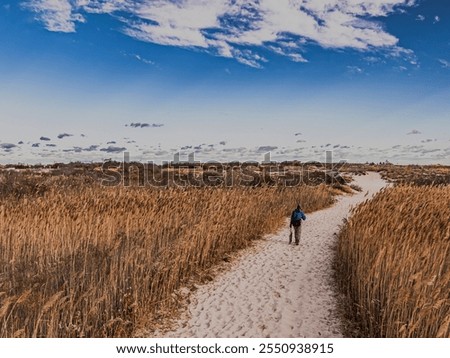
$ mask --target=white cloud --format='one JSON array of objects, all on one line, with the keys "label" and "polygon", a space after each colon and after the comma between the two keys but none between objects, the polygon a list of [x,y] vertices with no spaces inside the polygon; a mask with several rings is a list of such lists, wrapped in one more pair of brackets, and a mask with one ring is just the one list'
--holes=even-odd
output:
[{"label": "white cloud", "polygon": [[143,56],[141,56],[137,54],[134,55],[134,56],[137,60],[142,62],[148,65],[154,65],[156,64],[152,61],[142,57]]},{"label": "white cloud", "polygon": [[410,63],[411,65],[416,66],[420,66],[417,58],[415,54],[412,50],[406,49],[403,48],[398,46],[393,46],[395,47],[390,48],[388,54],[389,57],[397,58],[398,59],[402,59]]},{"label": "white cloud", "polygon": [[24,7],[36,13],[37,18],[44,24],[45,28],[50,31],[70,33],[71,32],[75,32],[75,22],[85,22],[85,18],[81,14],[77,12],[77,5],[68,0],[34,0],[23,3]]},{"label": "white cloud", "polygon": [[262,66],[261,62],[267,62],[267,59],[247,49],[242,50],[238,49],[232,49],[232,53],[234,58],[240,62],[251,67],[257,68],[261,68]]},{"label": "white cloud", "polygon": [[440,20],[441,20],[439,16],[435,16],[434,19],[433,23],[435,24],[436,23],[440,22]]},{"label": "white cloud", "polygon": [[304,63],[308,62],[301,54],[297,54],[296,53],[292,54],[287,54],[288,57],[294,62]]},{"label": "white cloud", "polygon": [[365,57],[364,58],[364,62],[365,60],[368,64],[372,64],[373,65],[379,63],[384,63],[384,62],[380,57],[372,56],[367,56]]},{"label": "white cloud", "polygon": [[258,47],[267,49],[298,62],[308,62],[303,56],[303,48],[309,43],[314,43],[324,48],[339,49],[350,48],[365,51],[377,49],[399,51],[398,39],[386,31],[378,19],[415,4],[415,0],[218,0],[58,0],[30,0],[25,3],[27,8],[31,9],[50,31],[73,32],[77,22],[84,22],[83,13],[97,13],[113,15],[124,23],[124,33],[139,40],[164,45],[202,49],[218,56],[233,58],[249,66],[260,67],[266,59],[256,53]]},{"label": "white cloud", "polygon": [[404,72],[408,70],[408,68],[404,66],[397,66],[399,67],[395,67],[393,68],[401,72]]},{"label": "white cloud", "polygon": [[440,59],[438,60],[442,67],[445,68],[450,68],[450,61],[448,61],[444,59]]},{"label": "white cloud", "polygon": [[424,21],[426,19],[425,16],[424,16],[420,14],[416,17],[417,22],[418,21]]},{"label": "white cloud", "polygon": [[363,69],[357,66],[347,66],[347,69],[349,73],[354,74],[361,74],[365,71]]}]

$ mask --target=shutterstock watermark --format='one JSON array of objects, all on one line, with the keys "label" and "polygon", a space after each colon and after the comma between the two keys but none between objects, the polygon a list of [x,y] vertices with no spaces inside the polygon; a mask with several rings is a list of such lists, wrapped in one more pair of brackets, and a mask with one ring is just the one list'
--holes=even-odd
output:
[{"label": "shutterstock watermark", "polygon": [[189,153],[186,161],[181,161],[181,153],[175,153],[173,161],[164,161],[160,164],[156,164],[152,161],[145,163],[130,160],[130,152],[124,152],[122,162],[105,161],[102,165],[102,186],[148,186],[161,188],[166,187],[231,187],[242,186],[246,187],[269,186],[294,187],[304,184],[318,185],[323,183],[328,184],[341,184],[345,183],[341,175],[347,161],[333,162],[333,151],[325,151],[325,162],[310,161],[306,162],[291,161],[287,162],[272,162],[270,152],[264,154],[262,161],[227,162],[211,161],[200,162],[195,160],[195,153]]}]

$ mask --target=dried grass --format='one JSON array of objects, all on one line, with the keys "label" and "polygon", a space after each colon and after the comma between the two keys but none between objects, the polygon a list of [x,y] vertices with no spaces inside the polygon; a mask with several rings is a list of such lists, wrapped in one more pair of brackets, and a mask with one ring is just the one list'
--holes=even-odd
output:
[{"label": "dried grass", "polygon": [[158,319],[160,312],[169,310],[177,305],[177,298],[173,293],[192,277],[227,257],[229,253],[245,247],[254,240],[279,228],[294,205],[299,201],[308,212],[333,204],[335,191],[327,186],[288,188],[265,187],[255,188],[172,188],[159,190],[147,188],[108,188],[95,185],[51,187],[39,195],[7,196],[0,200],[0,337],[129,337]]},{"label": "dried grass", "polygon": [[349,316],[357,323],[361,335],[371,337],[450,337],[450,204],[450,186],[428,187],[399,186],[383,190],[372,200],[358,207],[339,235],[337,262],[340,287],[349,303]]}]

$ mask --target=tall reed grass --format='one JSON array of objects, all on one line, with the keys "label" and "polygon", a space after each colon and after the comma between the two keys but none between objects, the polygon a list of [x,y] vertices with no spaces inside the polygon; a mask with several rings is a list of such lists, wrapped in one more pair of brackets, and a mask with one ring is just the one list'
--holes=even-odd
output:
[{"label": "tall reed grass", "polygon": [[335,192],[327,186],[288,188],[171,188],[158,190],[146,188],[111,188],[89,185],[73,188],[69,187],[49,189],[40,195],[4,197],[0,201],[0,337],[129,337],[135,335],[138,330],[154,323],[162,309],[169,310],[177,304],[174,292],[192,277],[221,260],[230,252],[246,247],[251,242],[279,228],[294,205],[300,201],[307,212],[332,205]]},{"label": "tall reed grass", "polygon": [[357,208],[340,233],[337,260],[339,284],[349,303],[348,313],[352,320],[357,323],[361,335],[371,337],[450,337],[450,186],[430,187],[399,186],[386,189],[367,202]]}]

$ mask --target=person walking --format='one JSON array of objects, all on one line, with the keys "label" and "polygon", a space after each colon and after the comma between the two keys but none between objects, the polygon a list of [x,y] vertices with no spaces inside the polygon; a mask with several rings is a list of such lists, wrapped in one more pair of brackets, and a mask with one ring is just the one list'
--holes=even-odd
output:
[{"label": "person walking", "polygon": [[302,221],[306,220],[306,217],[304,213],[301,208],[300,204],[298,204],[295,210],[291,213],[290,228],[291,230],[289,238],[289,244],[291,244],[292,240],[292,227],[294,228],[294,232],[295,244],[299,245],[301,234],[301,227]]}]

